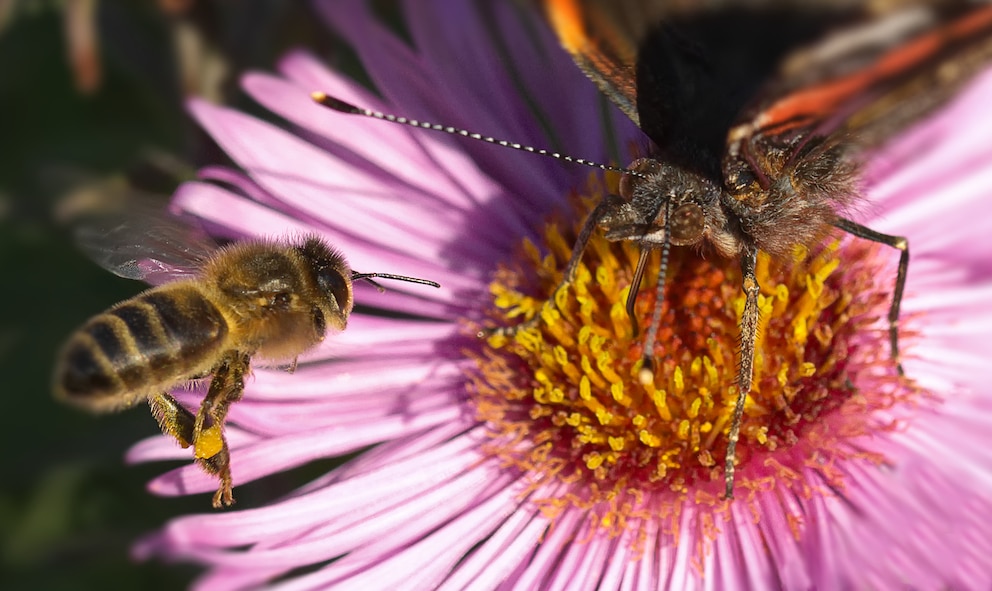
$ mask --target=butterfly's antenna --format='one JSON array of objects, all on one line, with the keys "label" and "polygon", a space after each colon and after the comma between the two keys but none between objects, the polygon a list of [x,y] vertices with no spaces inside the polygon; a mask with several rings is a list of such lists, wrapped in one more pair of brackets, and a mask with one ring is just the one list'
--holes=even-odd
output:
[{"label": "butterfly's antenna", "polygon": [[355,106],[340,99],[328,95],[322,92],[316,91],[311,93],[311,98],[319,104],[342,113],[360,115],[403,125],[457,135],[498,145],[504,147],[551,157],[560,160],[592,167],[607,171],[617,172],[642,178],[647,178],[642,173],[567,155],[488,136],[455,127],[432,123],[380,112]]},{"label": "butterfly's antenna", "polygon": [[665,224],[664,228],[665,238],[661,250],[661,258],[656,288],[656,298],[651,321],[644,343],[642,366],[638,375],[639,380],[644,386],[654,382],[653,351],[661,320],[670,248],[670,225],[671,209],[669,200],[666,200]]},{"label": "butterfly's antenna", "polygon": [[441,287],[439,283],[429,280],[406,276],[382,273],[360,273],[352,271],[352,281],[363,280],[367,281],[377,288],[381,292],[386,291],[383,287],[373,280],[373,278],[386,279],[409,282],[431,286],[437,288]]}]

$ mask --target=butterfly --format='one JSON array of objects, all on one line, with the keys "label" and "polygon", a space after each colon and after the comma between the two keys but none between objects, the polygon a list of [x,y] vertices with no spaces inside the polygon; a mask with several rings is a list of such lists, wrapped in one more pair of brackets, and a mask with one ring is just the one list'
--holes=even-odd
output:
[{"label": "butterfly", "polygon": [[[584,223],[560,288],[571,281],[590,235],[600,229],[611,240],[629,240],[642,248],[625,307],[631,316],[648,255],[658,249],[663,255],[657,286],[659,302],[663,295],[668,252],[671,246],[707,245],[721,255],[740,259],[745,304],[740,321],[740,355],[737,398],[727,438],[725,496],[732,499],[736,451],[745,402],[752,384],[759,311],[756,263],[759,251],[786,258],[798,246],[814,247],[834,229],[897,248],[900,258],[888,317],[891,354],[900,372],[897,323],[910,260],[908,239],[876,232],[846,217],[857,198],[858,158],[941,105],[992,60],[992,6],[982,2],[893,1],[885,2],[755,0],[541,0],[548,22],[575,63],[654,143],[652,156],[631,162],[617,192],[599,203]],[[645,337],[643,381],[652,379],[650,357],[660,317],[657,311]]]}]

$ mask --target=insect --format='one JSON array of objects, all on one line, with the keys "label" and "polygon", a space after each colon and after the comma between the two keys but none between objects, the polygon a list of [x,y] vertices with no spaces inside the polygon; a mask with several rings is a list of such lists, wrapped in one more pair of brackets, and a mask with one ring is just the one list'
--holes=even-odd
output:
[{"label": "insect", "polygon": [[[937,108],[992,59],[992,6],[965,2],[869,3],[823,1],[807,2],[729,0],[709,3],[638,0],[541,0],[548,22],[577,65],[653,142],[652,154],[620,169],[442,125],[367,110],[317,92],[313,100],[332,109],[463,136],[623,173],[617,194],[606,196],[588,216],[576,240],[558,291],[572,282],[590,236],[598,229],[611,241],[628,240],[642,248],[626,304],[630,318],[651,251],[662,252],[656,287],[658,302],[663,300],[670,247],[705,246],[725,257],[740,259],[745,304],[740,323],[740,360],[737,378],[738,393],[728,433],[725,463],[725,498],[733,498],[736,450],[745,403],[752,386],[760,291],[755,268],[759,251],[785,259],[799,246],[814,247],[834,229],[896,248],[900,257],[888,318],[891,354],[899,371],[898,316],[908,271],[909,249],[907,238],[879,233],[845,217],[857,200],[858,160],[905,126]],[[653,381],[653,351],[662,311],[657,305],[644,339],[641,381]],[[510,333],[540,321],[537,317],[499,332]]]},{"label": "insect", "polygon": [[[161,217],[149,223],[129,220],[83,236],[82,243],[100,263],[120,276],[154,282],[183,277],[152,288],[90,319],[68,339],[58,358],[54,381],[55,396],[71,404],[95,412],[117,411],[147,400],[162,432],[175,438],[183,448],[192,447],[196,463],[221,481],[212,501],[215,508],[233,504],[230,452],[222,428],[230,406],[242,398],[245,377],[254,358],[296,364],[296,358],[323,341],[329,330],[344,330],[353,307],[353,282],[357,280],[391,279],[439,287],[434,281],[388,274],[351,271],[343,255],[315,235],[283,243],[274,241],[245,241],[218,248],[177,222]],[[210,377],[208,392],[195,415],[178,402],[168,391],[195,379]]]},{"label": "insect", "polygon": [[[992,59],[992,5],[962,2],[876,3],[814,2],[757,2],[685,3],[643,0],[544,0],[547,16],[561,43],[581,69],[655,143],[653,157],[635,160],[628,169],[640,173],[621,180],[619,194],[604,201],[586,221],[587,228],[598,227],[612,240],[631,240],[643,248],[626,307],[631,312],[647,254],[655,248],[663,251],[657,286],[659,302],[663,294],[669,246],[707,245],[723,256],[740,258],[745,304],[741,319],[738,394],[729,431],[725,464],[725,497],[733,498],[735,453],[746,398],[752,385],[759,288],[754,268],[759,250],[784,258],[797,246],[813,246],[833,228],[896,248],[901,254],[888,317],[891,354],[898,367],[898,319],[910,258],[907,238],[879,233],[844,217],[858,196],[856,185],[859,158],[901,129],[939,106]],[[651,351],[660,315],[657,307],[644,350]]]}]

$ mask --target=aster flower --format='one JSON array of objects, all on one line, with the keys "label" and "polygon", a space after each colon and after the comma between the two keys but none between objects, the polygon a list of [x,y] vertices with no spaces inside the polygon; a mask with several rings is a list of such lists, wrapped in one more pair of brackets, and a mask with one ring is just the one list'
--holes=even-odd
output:
[{"label": "aster flower", "polygon": [[[573,285],[553,307],[544,303],[560,276],[583,213],[606,189],[586,171],[541,158],[321,110],[307,96],[315,89],[372,108],[474,129],[595,159],[624,159],[640,133],[598,95],[534,19],[511,3],[437,2],[408,12],[409,44],[377,20],[364,3],[322,3],[322,14],[355,48],[381,95],[377,96],[300,52],[283,59],[279,77],[251,73],[243,82],[249,95],[297,127],[282,129],[225,108],[194,101],[191,112],[242,169],[211,168],[178,191],[173,203],[227,237],[316,233],[342,248],[354,269],[399,272],[438,280],[445,288],[430,295],[393,287],[384,295],[356,286],[356,301],[404,314],[400,319],[354,313],[347,331],[330,339],[293,374],[259,369],[229,418],[235,485],[317,460],[375,447],[285,498],[263,507],[181,517],[138,545],[137,554],[197,561],[211,566],[198,588],[474,588],[985,588],[992,571],[992,455],[981,442],[992,419],[986,336],[992,327],[992,267],[988,262],[992,221],[976,213],[992,179],[992,121],[986,115],[992,75],[983,75],[940,114],[914,127],[876,154],[865,169],[864,190],[872,211],[859,220],[880,231],[909,237],[913,253],[901,326],[906,377],[899,376],[889,355],[884,321],[897,258],[891,250],[842,236],[789,264],[763,260],[759,272],[764,293],[756,378],[742,430],[735,502],[722,500],[726,423],[734,398],[740,282],[735,262],[674,250],[654,385],[635,380],[640,351],[622,306],[636,254],[629,246],[594,238]],[[216,483],[187,465],[155,479],[151,489],[166,496],[212,491]],[[545,322],[512,338],[475,339],[479,327],[507,324],[540,313]],[[133,461],[185,457],[164,437],[134,447]],[[638,300],[637,315],[647,317],[656,304],[649,293]]]}]

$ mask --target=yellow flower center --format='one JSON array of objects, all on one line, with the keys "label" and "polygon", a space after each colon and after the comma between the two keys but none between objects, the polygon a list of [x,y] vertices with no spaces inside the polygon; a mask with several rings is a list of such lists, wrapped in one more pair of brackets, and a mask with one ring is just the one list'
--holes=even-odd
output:
[{"label": "yellow flower center", "polygon": [[[647,327],[655,306],[661,306],[662,321],[654,351],[655,383],[643,384],[638,380],[644,335],[635,336],[624,306],[638,252],[634,245],[593,237],[572,284],[548,301],[562,277],[576,234],[576,223],[547,223],[541,247],[525,240],[517,261],[498,270],[490,287],[495,297],[492,326],[511,326],[539,314],[542,321],[511,336],[489,336],[470,380],[477,417],[488,425],[492,436],[491,452],[505,464],[526,472],[537,487],[558,482],[573,484],[577,494],[538,500],[552,510],[572,506],[593,509],[600,526],[614,527],[635,516],[669,516],[673,529],[684,501],[723,512],[723,467],[737,386],[739,321],[744,303],[739,262],[688,248],[673,248],[663,301],[657,302],[653,286],[660,258],[655,254],[634,308],[640,327]],[[891,297],[893,275],[875,246],[854,240],[835,240],[811,255],[799,252],[792,262],[758,257],[761,317],[753,386],[746,403],[737,452],[736,502],[752,503],[760,492],[783,486],[805,497],[845,486],[837,463],[847,459],[883,460],[846,441],[892,426],[876,412],[916,396],[913,386],[898,374],[890,357],[884,319]],[[577,199],[579,211],[568,217],[580,220],[602,190],[592,186],[591,196]]]}]

